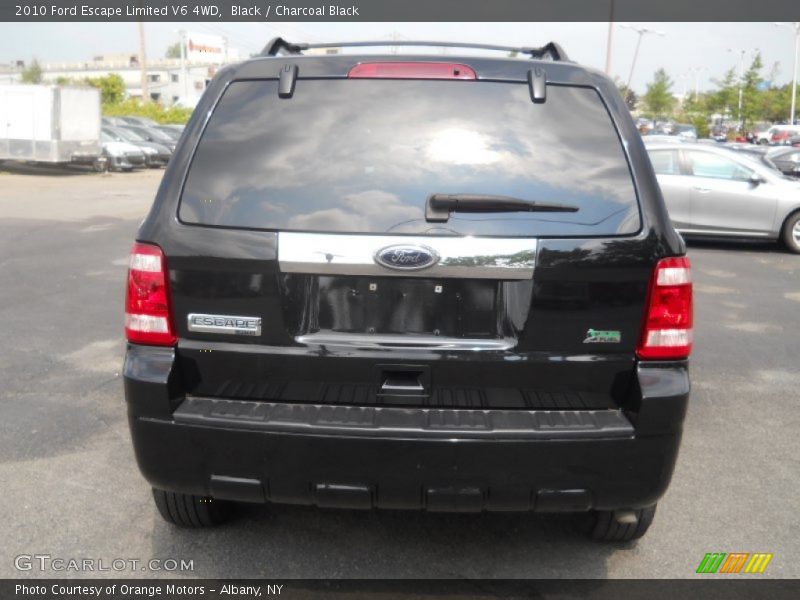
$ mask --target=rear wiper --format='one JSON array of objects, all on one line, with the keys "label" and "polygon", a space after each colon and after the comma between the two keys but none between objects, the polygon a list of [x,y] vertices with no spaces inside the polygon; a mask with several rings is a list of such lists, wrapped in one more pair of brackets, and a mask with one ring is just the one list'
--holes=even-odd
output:
[{"label": "rear wiper", "polygon": [[442,194],[436,193],[428,197],[426,204],[426,222],[447,222],[451,212],[492,213],[497,212],[577,212],[580,207],[569,205],[537,202],[505,196],[482,194]]}]

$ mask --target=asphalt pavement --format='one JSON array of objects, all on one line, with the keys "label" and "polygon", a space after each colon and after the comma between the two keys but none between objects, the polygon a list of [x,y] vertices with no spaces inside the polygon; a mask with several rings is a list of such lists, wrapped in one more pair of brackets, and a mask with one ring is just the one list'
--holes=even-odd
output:
[{"label": "asphalt pavement", "polygon": [[[136,468],[128,432],[120,373],[124,347],[122,332],[123,294],[128,250],[158,186],[162,170],[120,174],[0,172],[0,466],[0,482],[5,498],[0,555],[0,577],[111,577],[407,578],[692,577],[706,552],[767,552],[775,554],[763,577],[799,577],[800,423],[800,258],[771,243],[691,243],[695,283],[695,351],[692,361],[693,392],[676,472],[647,535],[638,542],[616,546],[593,543],[574,531],[571,516],[522,514],[449,515],[408,512],[356,512],[289,506],[248,506],[231,524],[214,530],[190,531],[172,528],[157,515],[148,487]],[[141,561],[134,570],[84,571],[22,570],[14,565],[20,554],[92,560],[107,567],[116,559]],[[192,569],[163,571],[139,566],[152,559],[190,561]]]}]

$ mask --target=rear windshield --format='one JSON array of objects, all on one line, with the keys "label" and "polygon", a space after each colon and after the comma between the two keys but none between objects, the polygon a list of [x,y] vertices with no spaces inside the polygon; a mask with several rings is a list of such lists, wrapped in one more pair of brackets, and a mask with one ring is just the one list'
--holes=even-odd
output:
[{"label": "rear windshield", "polygon": [[[181,221],[202,225],[295,231],[448,235],[611,235],[636,233],[640,226],[638,203],[623,149],[603,102],[593,89],[549,85],[545,104],[532,103],[527,84],[463,81],[372,80],[298,80],[293,98],[279,99],[275,80],[234,82],[228,87],[207,124],[187,175],[179,211]],[[575,205],[578,212],[534,213],[453,213],[447,223],[428,223],[425,219],[425,200],[433,193],[502,195],[532,201]]]}]

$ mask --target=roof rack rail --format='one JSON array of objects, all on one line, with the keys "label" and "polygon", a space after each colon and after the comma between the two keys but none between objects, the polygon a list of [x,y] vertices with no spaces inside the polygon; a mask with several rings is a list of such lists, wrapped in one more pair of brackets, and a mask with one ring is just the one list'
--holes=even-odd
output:
[{"label": "roof rack rail", "polygon": [[568,57],[560,45],[554,42],[550,42],[541,47],[518,47],[486,44],[431,41],[417,41],[395,40],[318,43],[291,43],[278,36],[269,41],[259,56],[277,56],[281,54],[301,55],[303,50],[323,48],[358,47],[374,47],[378,46],[397,47],[401,46],[466,48],[501,51],[512,53],[529,55],[533,59],[538,59],[556,61],[569,61]]}]

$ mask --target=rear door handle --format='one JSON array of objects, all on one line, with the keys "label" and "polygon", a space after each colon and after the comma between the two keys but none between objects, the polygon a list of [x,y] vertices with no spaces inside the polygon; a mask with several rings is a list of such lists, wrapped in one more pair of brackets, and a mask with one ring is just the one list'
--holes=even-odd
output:
[{"label": "rear door handle", "polygon": [[381,392],[424,392],[424,386],[418,381],[413,381],[406,379],[386,379],[381,386]]}]

